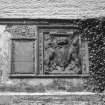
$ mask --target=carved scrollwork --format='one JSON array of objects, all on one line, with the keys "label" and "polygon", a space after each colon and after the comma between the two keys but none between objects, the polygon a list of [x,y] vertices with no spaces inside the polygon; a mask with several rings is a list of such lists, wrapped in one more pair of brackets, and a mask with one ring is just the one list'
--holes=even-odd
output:
[{"label": "carved scrollwork", "polygon": [[10,25],[12,26],[7,25],[6,30],[7,31],[11,33],[13,37],[35,37],[35,25]]}]

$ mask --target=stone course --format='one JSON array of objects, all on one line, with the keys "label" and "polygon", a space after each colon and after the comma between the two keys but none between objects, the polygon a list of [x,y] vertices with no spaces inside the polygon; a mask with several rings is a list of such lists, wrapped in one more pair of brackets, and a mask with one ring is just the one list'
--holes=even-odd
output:
[{"label": "stone course", "polygon": [[32,95],[15,95],[11,94],[13,95],[4,96],[6,95],[0,96],[0,105],[104,105],[104,100],[105,96],[103,94],[103,98],[102,96],[97,94],[96,96],[96,94],[92,95],[84,95],[86,94],[82,95],[34,95],[36,94]]}]

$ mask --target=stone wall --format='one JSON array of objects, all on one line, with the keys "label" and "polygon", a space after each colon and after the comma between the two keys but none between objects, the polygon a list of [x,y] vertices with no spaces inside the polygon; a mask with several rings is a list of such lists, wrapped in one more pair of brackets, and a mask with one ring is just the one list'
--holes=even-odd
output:
[{"label": "stone wall", "polygon": [[[6,25],[0,25],[0,50],[1,48],[0,53],[0,82],[1,80],[0,85],[0,91],[6,91],[23,92],[25,91],[30,92],[40,92],[57,91],[69,91],[67,92],[73,91],[71,92],[76,91],[86,91],[86,89],[85,84],[86,80],[82,78],[75,79],[77,78],[73,78],[69,79],[71,78],[60,79],[54,78],[56,79],[47,78],[49,79],[45,78],[41,79],[40,77],[40,79],[36,78],[22,78],[24,79],[18,78],[10,78],[11,68],[10,69],[11,59],[11,40],[10,40],[12,36],[12,35],[16,35],[16,32],[18,36],[19,34],[18,29],[14,31],[14,28],[8,28],[8,26]],[[32,25],[33,29],[31,27],[31,33],[32,33],[36,34],[32,30],[36,30],[36,26],[34,25]],[[15,26],[15,25],[13,27],[17,28]]]},{"label": "stone wall", "polygon": [[1,3],[0,10],[0,18],[29,18],[33,19],[38,18],[50,18],[61,19],[61,18],[65,19],[69,19],[86,18],[101,17],[105,16],[105,1],[103,0],[98,0],[100,1],[94,0],[24,0],[6,0],[0,0],[0,5]]}]

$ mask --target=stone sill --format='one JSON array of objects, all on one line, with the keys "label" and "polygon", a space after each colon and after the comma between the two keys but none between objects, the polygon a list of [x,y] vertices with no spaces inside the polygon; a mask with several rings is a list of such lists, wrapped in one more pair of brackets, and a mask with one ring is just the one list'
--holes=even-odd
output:
[{"label": "stone sill", "polygon": [[21,92],[0,92],[0,95],[92,95],[103,94],[105,93],[99,93],[85,92],[52,92],[40,93],[36,93],[38,92],[33,93]]}]

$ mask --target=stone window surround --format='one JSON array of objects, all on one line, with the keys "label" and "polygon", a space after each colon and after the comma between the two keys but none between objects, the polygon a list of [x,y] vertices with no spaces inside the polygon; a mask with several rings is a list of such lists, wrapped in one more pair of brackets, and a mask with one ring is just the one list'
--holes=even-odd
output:
[{"label": "stone window surround", "polygon": [[[23,25],[29,24],[30,25],[32,24],[33,25],[34,24],[34,25],[37,25],[37,30],[44,27],[50,27],[47,22],[42,22],[42,24],[44,24],[44,25],[39,25],[40,24],[40,20],[39,23],[36,20],[35,21],[33,19],[30,19],[28,20],[27,19],[25,20],[25,19],[3,19],[4,20],[0,19],[0,24],[3,24],[4,25],[4,24],[19,24],[20,26],[22,23]],[[84,73],[83,75],[72,75],[72,76],[32,76],[32,77],[34,77],[34,78],[41,78],[42,77],[42,78],[54,78],[54,77],[59,77],[62,78],[63,77],[63,78],[72,78],[72,77],[79,77],[80,78],[80,77],[88,77],[89,76],[89,74],[87,74],[85,75]],[[53,25],[53,27],[58,26],[58,27],[72,27],[71,25],[55,25],[55,26]],[[20,77],[20,76],[10,76],[10,77]],[[76,26],[77,29],[78,27]],[[72,26],[75,27],[75,26]],[[24,78],[24,75],[23,78]],[[52,27],[52,26],[51,26]],[[37,32],[36,32],[37,33]],[[31,77],[31,76],[30,76]]]}]

